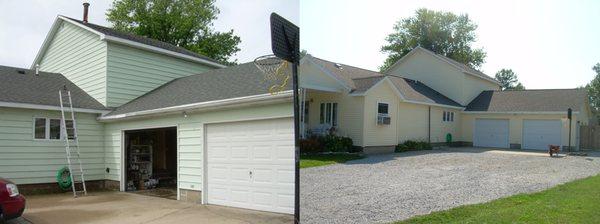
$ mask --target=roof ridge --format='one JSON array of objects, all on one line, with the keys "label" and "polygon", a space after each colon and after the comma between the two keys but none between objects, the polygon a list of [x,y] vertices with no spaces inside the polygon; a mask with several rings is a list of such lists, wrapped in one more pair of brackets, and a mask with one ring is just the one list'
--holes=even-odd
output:
[{"label": "roof ridge", "polygon": [[586,89],[574,88],[551,88],[549,89],[527,89],[519,90],[515,89],[501,90],[486,90],[484,91],[495,92],[508,92],[529,91],[552,91],[569,90],[584,90]]},{"label": "roof ridge", "polygon": [[380,72],[376,71],[375,71],[368,69],[363,68],[350,65],[342,63],[340,63],[325,59],[317,57],[311,55],[312,57],[317,59],[320,60],[336,64],[338,64],[353,68],[362,70],[371,72],[376,73],[383,75],[386,75]]},{"label": "roof ridge", "polygon": [[[139,38],[143,38],[149,40],[159,42],[181,50],[189,52],[191,54],[198,55],[193,57],[199,58],[211,61],[214,63],[223,64],[215,59],[202,54],[198,53],[177,45],[163,41],[137,34],[129,32],[121,31],[114,28],[101,25],[94,23],[88,22],[84,22],[80,20],[70,17],[58,14],[58,15],[73,21],[80,24],[81,24],[97,31],[105,35],[114,37],[121,38],[114,35],[107,34],[95,28],[97,27],[108,30],[111,32],[114,32],[124,36],[131,36]],[[134,41],[146,45],[151,46],[153,45],[133,40],[129,41]],[[171,51],[177,53],[176,51],[171,50],[163,48],[165,50]],[[156,47],[161,48],[163,47],[153,46]]]}]

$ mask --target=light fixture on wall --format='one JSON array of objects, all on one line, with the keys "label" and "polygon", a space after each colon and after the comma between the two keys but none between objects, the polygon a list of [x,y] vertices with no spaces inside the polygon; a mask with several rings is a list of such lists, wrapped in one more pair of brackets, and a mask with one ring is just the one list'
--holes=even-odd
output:
[{"label": "light fixture on wall", "polygon": [[188,116],[187,112],[186,111],[182,111],[184,112],[182,113],[184,118],[187,118]]}]

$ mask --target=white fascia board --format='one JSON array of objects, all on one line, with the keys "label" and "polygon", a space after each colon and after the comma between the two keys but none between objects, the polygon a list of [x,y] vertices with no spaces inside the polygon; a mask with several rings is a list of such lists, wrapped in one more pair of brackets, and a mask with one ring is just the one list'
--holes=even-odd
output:
[{"label": "white fascia board", "polygon": [[405,100],[404,102],[416,104],[419,104],[431,106],[435,106],[439,107],[455,109],[464,111],[466,108],[464,107],[460,107],[447,105],[434,103],[420,102],[419,101]]},{"label": "white fascia board", "polygon": [[[505,112],[485,111],[463,111],[463,113],[468,114],[524,114],[543,115],[567,115],[566,111],[563,112],[559,111],[521,111]],[[579,111],[574,111],[571,113],[575,114],[579,114]]]},{"label": "white fascia board", "polygon": [[219,68],[226,68],[227,66],[207,60],[187,55],[172,51],[148,45],[133,41],[125,39],[112,36],[105,36],[101,39],[108,41],[125,45],[154,52],[167,55],[176,57],[188,60],[205,64],[211,66]]},{"label": "white fascia board", "polygon": [[[22,103],[4,102],[0,102],[0,107],[18,108],[27,109],[48,110],[55,111],[59,111],[61,110],[60,106],[40,105],[36,104]],[[99,110],[95,109],[77,108],[73,108],[74,112],[87,113],[102,114],[106,114],[110,112],[110,110]]]},{"label": "white fascia board", "polygon": [[318,90],[320,91],[331,92],[341,93],[344,92],[338,89],[325,87],[321,86],[311,85],[305,85],[307,84],[303,85],[299,88],[305,89]]},{"label": "white fascia board", "polygon": [[233,98],[189,104],[155,109],[134,112],[116,115],[106,116],[99,117],[98,120],[103,121],[117,120],[138,117],[169,113],[190,110],[210,109],[215,108],[227,106],[234,106],[238,104],[242,105],[243,104],[267,101],[278,100],[286,100],[291,99],[293,94],[291,90],[282,92],[276,95],[272,95],[268,93],[264,94],[249,96]]}]

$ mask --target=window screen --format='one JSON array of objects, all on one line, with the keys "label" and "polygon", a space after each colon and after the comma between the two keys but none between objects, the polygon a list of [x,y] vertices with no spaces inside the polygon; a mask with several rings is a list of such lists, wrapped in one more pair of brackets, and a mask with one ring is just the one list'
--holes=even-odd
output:
[{"label": "window screen", "polygon": [[50,132],[49,139],[60,139],[60,119],[50,119],[49,134]]},{"label": "window screen", "polygon": [[378,113],[381,114],[388,114],[389,112],[389,105],[386,103],[378,103]]}]

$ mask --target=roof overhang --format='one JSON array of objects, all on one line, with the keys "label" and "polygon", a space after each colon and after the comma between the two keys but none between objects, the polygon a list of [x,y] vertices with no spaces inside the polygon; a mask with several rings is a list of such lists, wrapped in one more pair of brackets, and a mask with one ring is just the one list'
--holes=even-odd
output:
[{"label": "roof overhang", "polygon": [[281,93],[275,95],[269,94],[264,94],[249,96],[233,98],[211,101],[196,103],[182,105],[162,108],[147,110],[133,112],[121,114],[98,117],[98,121],[108,121],[106,122],[121,120],[132,119],[156,116],[161,116],[179,113],[184,111],[189,112],[197,112],[222,109],[228,109],[260,105],[270,104],[282,102],[291,102],[293,93],[290,89]]},{"label": "roof overhang", "polygon": [[[463,111],[463,113],[468,114],[524,114],[545,115],[567,115],[567,111],[563,111]],[[574,111],[571,113],[575,114],[579,114],[579,111]]]},{"label": "roof overhang", "polygon": [[[345,82],[341,80],[334,75],[327,69],[322,66],[318,63],[314,61],[313,57],[310,54],[303,57],[300,62],[299,77],[299,84],[301,88],[318,90],[330,92],[348,92],[352,90],[352,87],[348,86]],[[313,69],[316,72],[312,72]]]},{"label": "roof overhang", "polygon": [[416,104],[439,107],[448,108],[460,110],[464,110],[466,108],[464,107],[460,107],[442,104],[426,102],[416,101],[412,100],[408,100],[393,83],[389,78],[387,75],[386,77],[382,79],[372,86],[366,91],[362,93],[358,94],[349,94],[352,96],[365,96],[372,90],[376,88],[384,83],[388,83],[402,102]]},{"label": "roof overhang", "polygon": [[218,68],[223,68],[227,67],[227,66],[207,60],[203,59],[156,47],[148,45],[133,41],[111,36],[106,35],[61,15],[58,15],[53,24],[34,60],[29,69],[35,69],[35,65],[39,64],[45,52],[49,46],[52,39],[63,21],[69,22],[69,23],[79,27],[95,34],[99,36],[99,39],[109,42],[117,43],[136,48],[146,50],[157,53],[171,56],[187,60],[204,64],[210,66]]},{"label": "roof overhang", "polygon": [[[4,102],[0,102],[0,107],[16,108],[27,109],[46,110],[55,111],[61,111],[61,110],[60,106],[44,105],[34,104],[24,103]],[[112,111],[108,110],[89,109],[83,108],[74,108],[72,109],[76,112],[85,113],[102,114],[106,114]]]}]

